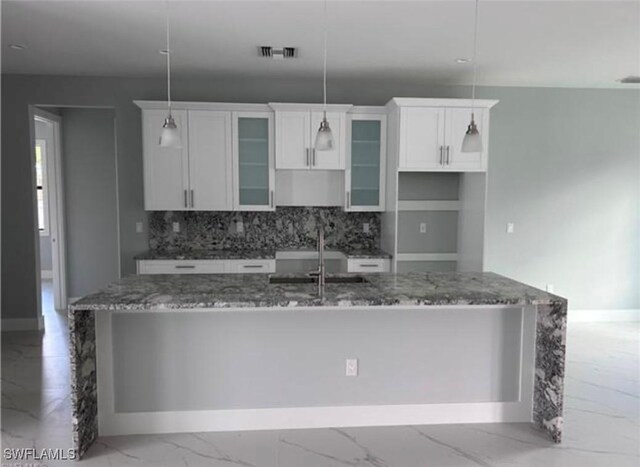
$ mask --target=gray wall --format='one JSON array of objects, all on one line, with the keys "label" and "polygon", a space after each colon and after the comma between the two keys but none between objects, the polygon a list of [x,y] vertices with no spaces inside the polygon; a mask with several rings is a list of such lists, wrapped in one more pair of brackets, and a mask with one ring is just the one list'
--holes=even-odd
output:
[{"label": "gray wall", "polygon": [[70,108],[62,110],[62,121],[63,171],[65,207],[67,251],[67,289],[70,297],[79,297],[87,294],[118,278],[119,270],[116,161],[115,156],[114,113],[112,109],[95,109]]},{"label": "gray wall", "polygon": [[[588,90],[485,87],[478,90],[478,96],[502,100],[492,111],[488,210],[487,269],[542,287],[549,282],[577,308],[640,308],[639,284],[639,209],[640,90]],[[14,222],[2,224],[3,285],[2,308],[4,317],[34,317],[36,308],[34,273],[35,259],[33,203],[30,188],[28,104],[46,104],[59,106],[102,105],[114,107],[116,116],[122,273],[134,272],[134,255],[147,249],[147,235],[135,233],[135,221],[146,220],[143,205],[140,113],[132,99],[164,99],[164,79],[143,79],[2,75],[2,209]],[[172,80],[175,100],[251,102],[286,101],[321,102],[321,87],[309,80],[221,77]],[[387,80],[329,80],[329,101],[382,105],[392,96],[436,97],[468,97],[468,88],[431,86],[398,78],[395,82]],[[516,234],[506,236],[503,223],[508,220],[516,222]]]}]

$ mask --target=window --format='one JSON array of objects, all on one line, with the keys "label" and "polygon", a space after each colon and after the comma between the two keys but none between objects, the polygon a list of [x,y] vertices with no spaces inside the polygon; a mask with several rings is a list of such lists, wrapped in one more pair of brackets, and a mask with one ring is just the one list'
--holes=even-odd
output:
[{"label": "window", "polygon": [[46,140],[38,139],[35,146],[36,170],[36,186],[37,194],[38,222],[39,230],[41,235],[49,235],[48,208],[48,201],[46,179]]}]

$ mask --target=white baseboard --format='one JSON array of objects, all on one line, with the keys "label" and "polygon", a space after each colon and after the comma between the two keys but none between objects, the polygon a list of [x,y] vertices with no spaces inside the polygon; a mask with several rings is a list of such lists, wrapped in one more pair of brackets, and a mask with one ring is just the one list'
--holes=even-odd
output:
[{"label": "white baseboard", "polygon": [[217,410],[160,412],[113,413],[103,406],[99,406],[99,436],[193,432],[240,431],[342,427],[388,426],[464,423],[531,422],[531,402],[496,402],[494,403],[478,403],[360,406]]},{"label": "white baseboard", "polygon": [[640,321],[640,309],[569,309],[568,314],[568,322],[623,322]]},{"label": "white baseboard", "polygon": [[41,279],[53,279],[53,271],[51,270],[42,270],[40,275]]},{"label": "white baseboard", "polygon": [[36,318],[25,318],[7,319],[3,319],[0,321],[0,325],[2,332],[21,331],[40,331],[44,329],[44,316],[40,316]]}]

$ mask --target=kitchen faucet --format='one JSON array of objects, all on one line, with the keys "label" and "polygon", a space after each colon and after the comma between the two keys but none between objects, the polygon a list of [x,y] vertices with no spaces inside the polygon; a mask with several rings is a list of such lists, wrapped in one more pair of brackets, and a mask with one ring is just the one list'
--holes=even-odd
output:
[{"label": "kitchen faucet", "polygon": [[318,232],[318,240],[317,244],[318,252],[318,269],[310,274],[317,275],[318,279],[318,291],[319,295],[323,295],[324,290],[326,273],[325,274],[324,254],[325,242],[323,229],[319,227]]}]

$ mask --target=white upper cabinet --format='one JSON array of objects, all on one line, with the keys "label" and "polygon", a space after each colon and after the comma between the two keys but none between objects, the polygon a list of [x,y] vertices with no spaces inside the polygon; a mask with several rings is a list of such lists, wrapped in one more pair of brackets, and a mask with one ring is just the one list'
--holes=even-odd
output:
[{"label": "white upper cabinet", "polygon": [[173,110],[172,114],[181,133],[182,143],[182,148],[168,148],[159,146],[159,140],[164,120],[167,114],[167,109],[154,109],[150,110],[144,110],[142,119],[143,129],[144,203],[146,210],[185,210],[188,203],[189,177],[188,142],[187,133],[188,124],[187,112],[183,110]]},{"label": "white upper cabinet", "polygon": [[270,210],[275,210],[275,181],[274,158],[273,129],[273,112],[257,112],[243,111],[241,112],[233,112],[233,159],[234,175],[233,179],[234,191],[234,197],[233,206],[235,210],[259,211]]},{"label": "white upper cabinet", "polygon": [[429,169],[436,169],[442,166],[442,149],[445,137],[445,109],[439,108],[406,107],[401,109],[400,144],[400,166],[404,168]]},{"label": "white upper cabinet", "polygon": [[196,110],[188,111],[189,157],[189,175],[188,210],[199,210],[220,211],[233,209],[232,184],[232,161],[230,155],[232,151],[231,130],[231,112],[215,111]]},{"label": "white upper cabinet", "polygon": [[347,105],[328,105],[327,119],[331,128],[335,143],[334,149],[327,151],[316,151],[314,147],[316,135],[323,117],[322,106],[301,104],[269,104],[275,111],[275,169],[302,170],[316,169],[321,170],[344,170],[346,157],[346,112],[353,106]]},{"label": "white upper cabinet", "polygon": [[349,114],[347,128],[347,140],[349,141],[347,155],[347,168],[345,172],[345,211],[383,211],[385,206],[386,170],[386,116],[383,109],[378,113],[360,113],[355,111]]},{"label": "white upper cabinet", "polygon": [[311,167],[311,149],[312,145],[310,132],[311,124],[311,115],[309,111],[286,111],[280,112],[276,111],[276,169],[307,169]]},{"label": "white upper cabinet", "polygon": [[453,168],[461,171],[482,170],[486,170],[487,161],[488,131],[488,109],[477,108],[473,110],[477,127],[482,137],[483,143],[483,151],[474,153],[462,152],[461,149],[463,139],[470,121],[472,108],[452,108],[447,110],[447,123],[445,157],[445,166]]},{"label": "white upper cabinet", "polygon": [[396,129],[398,137],[398,169],[402,171],[486,171],[487,163],[489,128],[489,110],[498,101],[484,100],[477,100],[474,110],[475,120],[483,140],[483,151],[476,153],[465,153],[461,151],[462,142],[471,117],[471,101],[451,99],[423,99],[395,98],[388,104],[388,108],[395,109],[392,123]]}]

